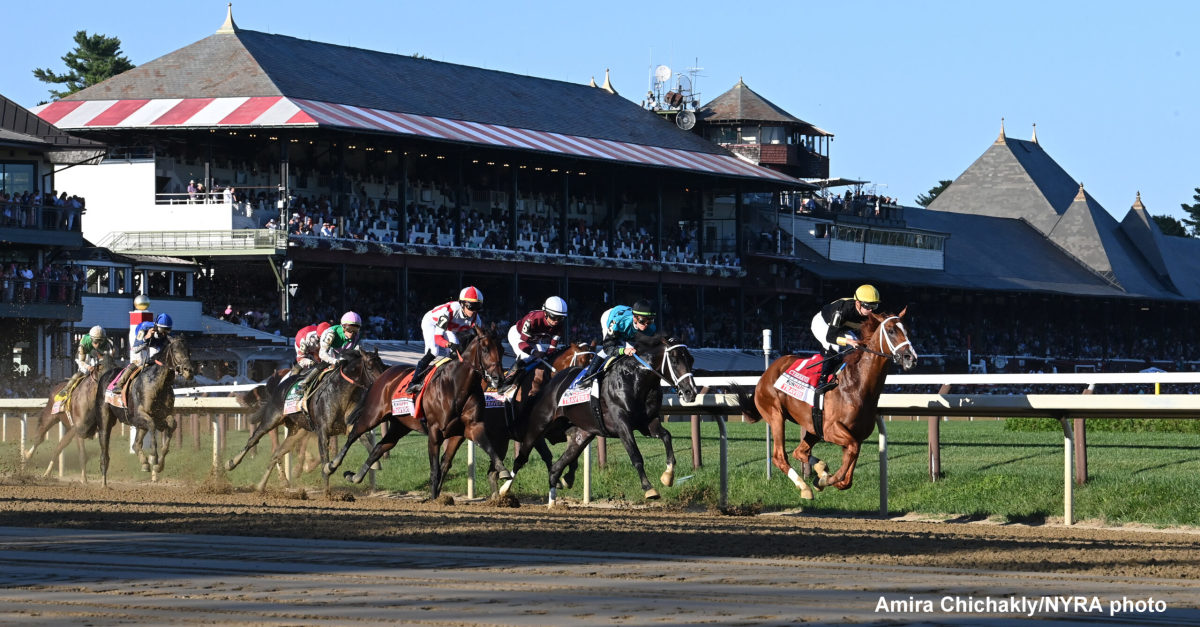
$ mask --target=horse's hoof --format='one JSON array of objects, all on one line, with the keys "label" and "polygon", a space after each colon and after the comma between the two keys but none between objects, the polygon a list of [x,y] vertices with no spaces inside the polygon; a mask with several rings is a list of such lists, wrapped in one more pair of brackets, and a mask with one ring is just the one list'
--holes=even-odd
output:
[{"label": "horse's hoof", "polygon": [[823,460],[819,460],[816,464],[812,465],[812,471],[819,476],[824,476],[828,475],[828,468],[826,462]]},{"label": "horse's hoof", "polygon": [[142,463],[140,467],[142,472],[149,472],[150,470],[150,464],[148,463]]},{"label": "horse's hoof", "polygon": [[498,472],[497,478],[501,480],[511,480],[514,476],[506,469]]},{"label": "horse's hoof", "polygon": [[382,470],[382,466],[380,462],[376,461],[370,466],[370,470],[380,471]]},{"label": "horse's hoof", "polygon": [[669,487],[673,485],[674,477],[674,470],[669,468],[661,475],[660,480],[663,485]]},{"label": "horse's hoof", "polygon": [[503,497],[507,495],[513,483],[513,478],[509,477],[511,478],[506,479],[499,489],[498,492],[499,496]]},{"label": "horse's hoof", "polygon": [[547,506],[552,508],[556,504],[557,496],[557,488],[551,488],[549,492]]},{"label": "horse's hoof", "polygon": [[801,499],[806,500],[813,500],[814,496],[811,490],[807,489],[802,489],[800,495]]},{"label": "horse's hoof", "polygon": [[233,460],[228,460],[225,465],[226,470],[229,471],[233,471],[236,466],[236,465]]},{"label": "horse's hoof", "polygon": [[560,477],[558,481],[558,487],[562,489],[570,489],[571,485],[565,477]]},{"label": "horse's hoof", "polygon": [[656,500],[660,498],[659,493],[655,489],[651,488],[644,493],[644,498],[648,500]]},{"label": "horse's hoof", "polygon": [[156,465],[153,469],[155,473],[160,473],[164,471],[165,467],[165,463],[164,463]]},{"label": "horse's hoof", "polygon": [[331,462],[327,462],[329,463],[324,464],[322,470],[322,474],[327,477],[331,475],[337,469]]}]

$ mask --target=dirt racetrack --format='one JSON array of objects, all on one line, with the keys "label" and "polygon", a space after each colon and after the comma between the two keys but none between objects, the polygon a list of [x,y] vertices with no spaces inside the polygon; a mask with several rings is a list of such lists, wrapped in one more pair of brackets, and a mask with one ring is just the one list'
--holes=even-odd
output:
[{"label": "dirt racetrack", "polygon": [[935,520],[818,517],[801,512],[746,516],[648,506],[569,505],[552,509],[529,501],[518,508],[500,507],[481,502],[433,503],[411,496],[382,495],[356,498],[336,491],[332,497],[301,492],[234,492],[216,482],[201,487],[170,484],[116,484],[108,487],[10,477],[0,483],[0,526],[380,541],[520,549],[524,548],[787,559],[864,564],[915,566],[1140,578],[1200,580],[1200,529],[1106,528],[1082,523],[1069,528],[1052,522],[1038,526]]}]

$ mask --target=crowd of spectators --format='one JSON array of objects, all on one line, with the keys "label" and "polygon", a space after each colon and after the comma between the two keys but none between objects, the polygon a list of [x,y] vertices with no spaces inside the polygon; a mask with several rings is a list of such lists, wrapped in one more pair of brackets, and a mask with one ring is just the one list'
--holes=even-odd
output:
[{"label": "crowd of spectators", "polygon": [[85,201],[79,196],[69,196],[64,192],[51,191],[45,194],[39,191],[26,191],[22,193],[0,193],[0,225],[10,228],[35,228],[49,230],[75,230],[79,228],[81,215],[85,209]]},{"label": "crowd of spectators", "polygon": [[72,265],[47,264],[38,270],[33,264],[11,262],[6,265],[0,264],[0,303],[76,303],[84,288],[84,274],[82,268]]}]

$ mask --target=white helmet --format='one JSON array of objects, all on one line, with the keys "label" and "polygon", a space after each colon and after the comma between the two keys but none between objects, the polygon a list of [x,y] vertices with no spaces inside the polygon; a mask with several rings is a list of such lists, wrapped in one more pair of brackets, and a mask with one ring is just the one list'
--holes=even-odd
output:
[{"label": "white helmet", "polygon": [[554,316],[561,317],[566,317],[568,312],[566,303],[562,298],[555,296],[551,296],[544,301],[543,309],[546,313]]},{"label": "white helmet", "polygon": [[89,336],[94,339],[100,339],[105,337],[105,330],[101,326],[97,325],[92,327],[89,331]]}]

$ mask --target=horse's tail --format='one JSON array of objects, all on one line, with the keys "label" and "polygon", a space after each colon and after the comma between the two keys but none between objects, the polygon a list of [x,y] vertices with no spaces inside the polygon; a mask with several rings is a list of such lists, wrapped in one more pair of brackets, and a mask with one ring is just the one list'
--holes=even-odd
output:
[{"label": "horse's tail", "polygon": [[742,413],[750,419],[750,422],[757,422],[762,420],[763,418],[754,401],[753,393],[747,393],[741,386],[733,386],[735,396],[737,400],[737,404]]}]

